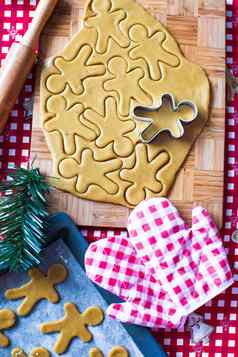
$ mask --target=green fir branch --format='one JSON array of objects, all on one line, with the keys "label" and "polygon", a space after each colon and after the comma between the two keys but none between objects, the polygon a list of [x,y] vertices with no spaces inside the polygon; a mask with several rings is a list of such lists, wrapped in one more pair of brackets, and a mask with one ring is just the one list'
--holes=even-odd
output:
[{"label": "green fir branch", "polygon": [[49,186],[41,174],[38,169],[34,169],[28,170],[21,168],[11,175],[11,180],[0,182],[0,270],[21,271],[26,271],[31,267],[40,263],[40,256],[42,249],[46,246],[47,240],[48,211],[47,210],[47,198],[49,191]]}]

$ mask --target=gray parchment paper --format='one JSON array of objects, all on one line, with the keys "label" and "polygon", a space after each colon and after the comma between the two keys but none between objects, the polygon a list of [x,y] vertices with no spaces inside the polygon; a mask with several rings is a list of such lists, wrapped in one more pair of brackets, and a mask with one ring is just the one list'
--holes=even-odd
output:
[{"label": "gray parchment paper", "polygon": [[[91,305],[98,305],[105,311],[108,306],[95,287],[86,276],[82,268],[63,241],[59,240],[51,245],[46,251],[44,257],[44,262],[40,267],[45,273],[51,264],[62,262],[66,265],[69,275],[65,282],[56,287],[59,292],[62,300],[57,304],[51,304],[44,300],[39,303],[28,317],[17,318],[17,326],[6,331],[6,335],[10,338],[11,342],[10,347],[6,349],[0,348],[0,357],[11,357],[11,350],[18,345],[28,353],[35,347],[42,346],[48,349],[52,354],[52,356],[58,356],[53,350],[54,344],[59,334],[41,334],[39,327],[41,323],[63,318],[64,313],[63,306],[65,302],[74,302],[82,312]],[[67,352],[62,356],[77,357],[88,357],[90,348],[96,346],[101,349],[106,357],[111,348],[116,345],[122,345],[126,347],[130,353],[130,357],[143,357],[134,342],[120,323],[111,319],[105,315],[105,321],[99,326],[89,328],[93,335],[93,340],[89,343],[83,343],[77,337],[73,340]],[[21,301],[7,301],[4,297],[5,290],[10,288],[17,287],[30,280],[26,273],[9,273],[0,277],[0,308],[8,308],[16,310]]]}]

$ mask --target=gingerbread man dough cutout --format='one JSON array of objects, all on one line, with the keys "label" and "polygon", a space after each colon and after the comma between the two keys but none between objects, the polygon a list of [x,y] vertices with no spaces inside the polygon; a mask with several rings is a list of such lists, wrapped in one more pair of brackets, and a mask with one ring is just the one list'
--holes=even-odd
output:
[{"label": "gingerbread man dough cutout", "polygon": [[65,314],[63,320],[54,321],[42,324],[40,328],[42,333],[60,332],[60,335],[54,347],[54,351],[59,354],[64,353],[68,348],[73,338],[77,337],[84,342],[88,342],[92,340],[92,335],[86,326],[96,326],[103,322],[104,317],[104,313],[100,308],[96,306],[92,306],[87,308],[82,314],[73,303],[66,303],[64,306]]},{"label": "gingerbread man dough cutout", "polygon": [[[109,352],[108,357],[129,357],[128,352],[124,347],[120,346],[116,346]],[[89,357],[104,357],[103,353],[97,348],[92,348],[89,353]]]},{"label": "gingerbread man dough cutout", "polygon": [[54,114],[51,118],[47,120],[44,124],[45,129],[49,132],[58,130],[63,135],[64,149],[67,154],[73,154],[75,151],[75,143],[74,136],[77,135],[86,139],[90,141],[96,139],[96,133],[86,126],[80,121],[80,116],[83,111],[83,105],[79,103],[75,104],[68,110],[66,100],[63,96],[56,95],[49,98],[46,105],[48,112]]},{"label": "gingerbread man dough cutout", "polygon": [[180,61],[176,56],[166,51],[162,45],[166,38],[165,33],[161,32],[155,32],[150,38],[146,27],[140,24],[136,24],[131,27],[129,31],[129,36],[132,41],[139,44],[129,52],[129,56],[133,59],[143,58],[146,62],[148,66],[150,75],[153,80],[159,80],[161,77],[161,73],[159,65],[159,62],[162,62],[170,66],[175,67],[179,65]]},{"label": "gingerbread man dough cutout", "polygon": [[[8,329],[14,326],[16,321],[16,317],[14,312],[8,309],[3,309],[1,310],[0,311],[0,331],[5,331],[3,330]],[[9,339],[5,336],[3,332],[0,332],[0,346],[3,347],[7,347],[10,343]]]},{"label": "gingerbread man dough cutout", "polygon": [[[169,154],[165,151],[160,153],[155,157],[151,160],[149,160],[148,153],[148,147],[142,143],[136,145],[135,162],[134,166],[129,169],[125,169],[121,170],[120,175],[121,179],[130,182],[130,185],[126,191],[125,197],[130,204],[135,205],[147,198],[146,189],[154,193],[159,193],[163,188],[162,183],[155,178],[160,169],[164,166],[169,162]],[[148,170],[142,169],[141,162],[148,162]],[[136,179],[140,176],[140,180]],[[150,173],[148,176],[148,172]]]},{"label": "gingerbread man dough cutout", "polygon": [[131,101],[133,99],[137,102],[144,105],[152,105],[152,98],[144,91],[140,85],[140,81],[145,75],[144,71],[140,68],[136,68],[128,71],[128,66],[127,61],[123,58],[118,56],[111,59],[108,63],[108,69],[113,76],[113,78],[108,80],[104,82],[104,88],[109,91],[115,91],[119,96],[119,113],[123,116],[127,116],[129,113]]},{"label": "gingerbread man dough cutout", "polygon": [[97,76],[105,74],[105,66],[102,64],[88,64],[90,58],[93,51],[89,45],[84,45],[79,51],[76,57],[71,60],[67,60],[62,57],[57,57],[54,62],[54,66],[58,69],[58,73],[51,74],[46,81],[46,85],[48,89],[51,93],[57,94],[63,92],[68,84],[74,94],[81,94],[83,91],[83,81],[87,78],[93,76]]},{"label": "gingerbread man dough cutout", "polygon": [[[97,36],[96,51],[100,53],[104,53],[107,49],[108,45],[108,41],[110,37],[118,43],[122,47],[127,47],[129,44],[129,39],[121,32],[120,27],[120,22],[126,18],[126,13],[122,9],[113,11],[111,9],[111,0],[93,0],[92,4],[92,8],[96,15],[93,16],[86,19],[85,23],[87,26],[96,28],[97,32]],[[110,29],[110,31],[107,30]]]},{"label": "gingerbread man dough cutout", "polygon": [[[59,165],[59,172],[62,176],[66,178],[70,178],[77,177],[76,189],[80,193],[86,193],[90,185],[96,185],[111,194],[116,194],[119,188],[117,184],[110,179],[107,175],[112,172],[119,170],[122,164],[121,159],[113,159],[105,161],[96,161],[93,156],[93,152],[89,149],[84,149],[81,154],[80,163],[73,158],[68,158],[61,161]],[[97,173],[95,177],[95,167]]]},{"label": "gingerbread man dough cutout", "polygon": [[[50,357],[50,352],[46,349],[42,347],[37,347],[33,349],[30,354],[29,357]],[[27,354],[21,349],[17,347],[17,348],[14,349],[11,354],[12,357],[27,357]]]},{"label": "gingerbread man dough cutout", "polygon": [[56,289],[55,290],[55,285],[61,283],[66,279],[67,275],[67,271],[63,264],[55,264],[50,266],[48,270],[47,276],[37,268],[33,268],[28,271],[28,275],[30,276],[31,280],[26,284],[18,288],[9,289],[5,293],[5,297],[9,300],[14,300],[24,298],[22,304],[18,307],[17,311],[18,315],[22,316],[26,316],[31,312],[33,308],[40,300],[45,299],[54,304],[58,302],[60,298],[58,293]]},{"label": "gingerbread man dough cutout", "polygon": [[100,134],[96,140],[96,144],[99,148],[103,148],[112,142],[113,144],[113,150],[116,155],[123,157],[129,156],[133,150],[133,142],[125,135],[127,134],[135,129],[135,123],[130,119],[126,120],[119,116],[117,112],[117,106],[116,101],[113,97],[108,97],[105,102],[105,111],[104,115],[100,115],[95,111],[91,109],[87,109],[84,113],[84,117],[90,122],[91,122],[100,128]]}]

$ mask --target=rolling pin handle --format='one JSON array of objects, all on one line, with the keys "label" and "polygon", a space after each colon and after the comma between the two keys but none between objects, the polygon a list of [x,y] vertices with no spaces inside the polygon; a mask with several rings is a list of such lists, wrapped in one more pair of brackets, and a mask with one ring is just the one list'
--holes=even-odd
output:
[{"label": "rolling pin handle", "polygon": [[36,48],[39,38],[40,34],[44,27],[48,19],[51,15],[55,7],[58,0],[41,0],[38,5],[35,11],[33,20],[27,31],[23,37],[21,41],[21,43],[34,49]]},{"label": "rolling pin handle", "polygon": [[40,34],[48,19],[54,10],[57,0],[40,0],[35,13],[33,20],[26,33],[20,42],[21,43],[14,43],[11,47],[0,73],[0,134],[1,134],[8,119],[9,114],[17,99],[28,75],[37,58],[36,49]]}]

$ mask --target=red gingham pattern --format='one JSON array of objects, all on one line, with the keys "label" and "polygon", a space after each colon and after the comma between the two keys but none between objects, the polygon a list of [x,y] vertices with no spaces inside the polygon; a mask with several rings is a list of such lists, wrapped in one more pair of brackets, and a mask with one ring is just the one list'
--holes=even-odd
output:
[{"label": "red gingham pattern", "polygon": [[[15,168],[21,166],[26,168],[28,164],[31,136],[31,120],[24,119],[24,112],[23,103],[26,98],[32,98],[33,82],[32,74],[30,73],[19,98],[10,115],[10,119],[2,136],[0,134],[0,177],[1,177]],[[38,0],[0,0],[0,65],[2,64],[12,43],[19,40],[26,30],[33,17],[35,7]]]},{"label": "red gingham pattern", "polygon": [[230,270],[222,243],[220,235],[214,223],[206,210],[201,207],[197,207],[192,210],[192,228],[187,227],[181,218],[176,208],[165,198],[160,199],[155,198],[140,203],[133,211],[129,217],[128,230],[131,241],[139,256],[150,271],[159,279],[162,286],[169,294],[180,310],[184,310],[184,315],[187,315],[195,310],[217,295],[233,283]]},{"label": "red gingham pattern", "polygon": [[110,238],[101,240],[96,243],[92,243],[85,256],[85,263],[86,271],[90,279],[100,286],[118,296],[127,303],[120,304],[113,304],[108,308],[107,313],[114,318],[118,318],[124,322],[129,322],[150,327],[158,328],[162,326],[172,328],[180,326],[184,321],[184,316],[177,309],[173,302],[156,278],[151,274],[138,256],[136,251],[128,238],[112,237]]},{"label": "red gingham pattern", "polygon": [[[156,336],[170,357],[237,357],[238,345],[238,314],[237,310],[238,304],[238,245],[231,241],[231,233],[238,228],[238,147],[237,143],[238,129],[238,97],[227,103],[226,120],[225,165],[225,176],[224,187],[225,191],[224,208],[224,228],[222,232],[223,239],[234,275],[235,282],[231,288],[227,289],[225,294],[220,295],[199,309],[199,314],[203,315],[205,322],[212,325],[216,328],[208,343],[196,345],[190,342],[189,332],[184,332],[183,328],[179,330],[161,330]],[[31,138],[31,120],[24,120],[22,106],[17,104],[16,112],[12,112],[12,117],[3,136],[0,136],[0,176],[2,172],[2,168],[9,169],[14,166],[26,165],[28,160],[30,142],[23,142],[23,137]],[[30,13],[35,7],[35,0],[0,0],[0,60],[4,59],[11,43],[16,35],[24,33],[31,19]],[[227,0],[227,26],[226,30],[227,64],[233,71],[238,78],[238,0]],[[91,228],[83,231],[89,241],[93,241],[114,236],[125,238],[128,233],[124,230],[115,229],[109,230],[101,230]],[[22,103],[25,95],[31,97],[31,86],[21,96],[18,103]],[[31,75],[27,82],[32,85]],[[23,11],[23,18],[21,12],[17,14],[17,10]],[[11,17],[8,13],[4,11],[11,11]]]},{"label": "red gingham pattern", "polygon": [[165,198],[154,198],[142,202],[133,210],[129,218],[128,229],[129,237],[121,239],[117,237],[107,238],[91,245],[86,253],[85,264],[87,275],[97,284],[123,298],[127,303],[111,305],[107,311],[109,315],[123,321],[154,328],[165,327],[180,327],[190,313],[196,310],[231,285],[233,281],[231,273],[220,235],[215,225],[206,210],[200,207],[194,208],[192,214],[192,228],[187,227],[181,218],[176,208]]}]

